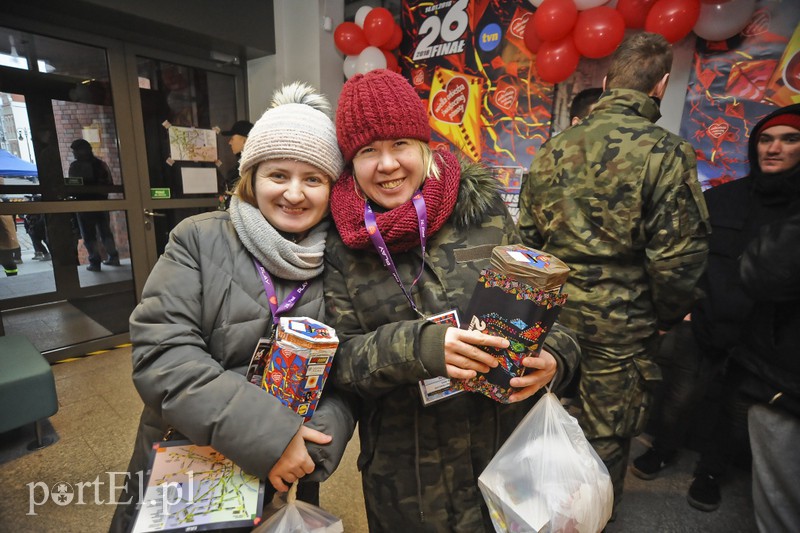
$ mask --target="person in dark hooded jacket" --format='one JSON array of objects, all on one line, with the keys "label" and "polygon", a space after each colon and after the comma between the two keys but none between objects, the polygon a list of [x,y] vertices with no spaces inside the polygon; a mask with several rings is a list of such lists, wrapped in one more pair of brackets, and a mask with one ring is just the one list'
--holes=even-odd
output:
[{"label": "person in dark hooded jacket", "polygon": [[[415,91],[403,77],[387,70],[377,70],[348,79],[340,96],[337,112],[337,136],[347,167],[331,192],[331,212],[338,232],[326,242],[325,303],[340,341],[332,376],[334,386],[359,395],[360,467],[370,531],[489,532],[494,530],[477,482],[479,475],[534,402],[534,395],[552,379],[556,390],[568,381],[580,354],[574,336],[557,326],[550,332],[540,356],[522,359],[530,374],[510,380],[517,389],[507,406],[476,393],[462,393],[426,406],[421,399],[419,381],[438,377],[469,378],[498,364],[481,346],[507,347],[507,339],[436,323],[425,318],[456,309],[464,313],[482,268],[489,267],[489,260],[459,261],[460,255],[478,247],[520,243],[519,235],[498,191],[498,184],[484,166],[460,163],[454,154],[429,149],[430,131],[427,113]],[[376,246],[370,236],[382,238],[384,245]]]},{"label": "person in dark hooded jacket", "polygon": [[684,387],[686,392],[665,403],[655,427],[655,438],[652,448],[633,462],[632,472],[643,479],[653,479],[661,469],[671,463],[686,431],[686,420],[713,379],[721,380],[722,394],[703,406],[714,421],[703,441],[701,453],[688,494],[689,503],[700,510],[713,511],[719,507],[721,500],[719,481],[739,439],[747,443],[743,414],[751,402],[743,391],[746,369],[758,375],[762,368],[778,368],[764,362],[771,358],[755,357],[746,353],[768,354],[773,335],[752,294],[748,293],[740,275],[739,261],[747,245],[767,226],[797,212],[800,198],[800,103],[775,110],[756,124],[749,139],[750,173],[743,178],[714,187],[704,192],[712,226],[707,267],[698,284],[704,296],[691,311],[692,338],[686,340],[697,345],[694,370],[680,383],[669,383],[670,388]]},{"label": "person in dark hooded jacket", "polygon": [[748,426],[752,455],[753,500],[757,526],[761,532],[796,530],[800,523],[800,458],[797,452],[797,444],[800,439],[800,105],[794,105],[788,113],[769,118],[759,130],[758,145],[759,162],[762,172],[766,166],[778,170],[766,178],[768,190],[781,194],[779,218],[762,227],[755,238],[749,242],[740,260],[740,276],[745,290],[754,303],[741,343],[732,350],[732,358],[746,370],[741,387],[742,392],[756,402],[748,411]]}]

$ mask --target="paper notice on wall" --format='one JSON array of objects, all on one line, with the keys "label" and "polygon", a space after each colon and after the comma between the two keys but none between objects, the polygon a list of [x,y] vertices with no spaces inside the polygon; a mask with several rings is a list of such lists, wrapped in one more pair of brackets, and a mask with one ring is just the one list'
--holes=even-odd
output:
[{"label": "paper notice on wall", "polygon": [[181,169],[183,194],[216,194],[218,191],[217,176],[217,172],[216,168],[204,168],[190,167]]}]

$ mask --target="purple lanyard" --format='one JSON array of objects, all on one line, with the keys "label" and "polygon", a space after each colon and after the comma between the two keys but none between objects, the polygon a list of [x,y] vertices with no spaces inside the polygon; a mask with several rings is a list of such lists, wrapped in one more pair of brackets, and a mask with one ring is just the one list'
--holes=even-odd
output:
[{"label": "purple lanyard", "polygon": [[309,280],[305,281],[292,291],[278,307],[276,293],[270,276],[266,269],[257,259],[252,258],[259,274],[267,296],[272,316],[273,323],[277,326],[280,320],[280,315],[287,311],[291,310],[300,298],[309,284]]},{"label": "purple lanyard", "polygon": [[[374,247],[377,251],[384,265],[389,271],[394,279],[409,302],[413,310],[423,318],[425,317],[418,309],[410,294],[402,282],[387,246],[378,228],[375,215],[370,205],[369,201],[365,201],[364,218],[366,228]],[[411,199],[417,213],[421,248],[422,254],[422,265],[419,273],[410,286],[412,287],[418,282],[424,270],[425,264],[427,217],[425,202],[421,192],[418,190]]]}]

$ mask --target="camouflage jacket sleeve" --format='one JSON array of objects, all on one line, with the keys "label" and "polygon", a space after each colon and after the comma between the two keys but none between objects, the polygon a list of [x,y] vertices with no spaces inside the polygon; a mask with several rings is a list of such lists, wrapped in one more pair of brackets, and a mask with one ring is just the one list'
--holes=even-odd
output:
[{"label": "camouflage jacket sleeve", "polygon": [[546,339],[543,348],[553,355],[557,362],[557,368],[556,373],[551,381],[551,390],[557,394],[561,393],[571,380],[580,363],[580,348],[575,335],[570,329],[556,322],[553,326]]},{"label": "camouflage jacket sleeve", "polygon": [[532,214],[532,209],[531,204],[533,200],[531,189],[531,180],[536,179],[537,174],[536,167],[537,162],[535,159],[529,173],[524,180],[522,184],[519,196],[519,211],[518,228],[523,244],[530,247],[538,249],[542,249],[545,240],[538,230]]},{"label": "camouflage jacket sleeve", "polygon": [[329,319],[336,330],[340,343],[334,361],[332,372],[332,381],[336,387],[355,392],[363,397],[380,397],[398,386],[415,384],[420,380],[444,374],[443,355],[441,365],[428,364],[433,368],[427,368],[421,357],[421,336],[424,328],[442,329],[440,333],[443,338],[446,327],[427,322],[404,310],[397,309],[397,319],[384,324],[370,332],[362,325],[362,317],[354,307],[349,295],[347,281],[339,265],[332,261],[327,261],[324,274],[325,296]]},{"label": "camouflage jacket sleeve", "polygon": [[682,141],[676,146],[671,145],[667,136],[651,153],[645,169],[644,205],[643,214],[647,242],[646,249],[646,266],[659,330],[668,329],[686,315],[694,301],[697,282],[705,268],[708,252],[709,216],[697,177],[695,152],[688,142]]}]

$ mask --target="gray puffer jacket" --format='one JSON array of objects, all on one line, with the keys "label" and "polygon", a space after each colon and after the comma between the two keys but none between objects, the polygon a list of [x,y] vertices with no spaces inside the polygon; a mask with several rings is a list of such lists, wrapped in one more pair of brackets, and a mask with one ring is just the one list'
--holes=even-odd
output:
[{"label": "gray puffer jacket", "polygon": [[[250,254],[241,243],[227,212],[212,212],[185,219],[172,231],[168,245],[152,271],[144,288],[141,301],[130,317],[130,332],[133,345],[133,381],[145,404],[131,465],[131,472],[147,467],[147,458],[152,442],[160,440],[169,426],[196,444],[210,445],[248,472],[264,480],[304,420],[272,396],[245,380],[246,369],[259,337],[271,335],[272,325],[271,314],[263,286]],[[306,425],[334,437],[329,445],[308,447],[318,467],[307,479],[320,481],[328,477],[338,464],[355,425],[349,406],[342,397],[328,387],[312,419]],[[319,276],[310,284],[291,314],[325,321],[322,296],[322,280]],[[300,283],[272,278],[280,302]]]}]

